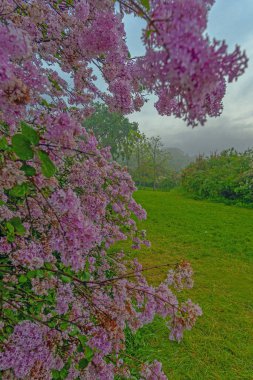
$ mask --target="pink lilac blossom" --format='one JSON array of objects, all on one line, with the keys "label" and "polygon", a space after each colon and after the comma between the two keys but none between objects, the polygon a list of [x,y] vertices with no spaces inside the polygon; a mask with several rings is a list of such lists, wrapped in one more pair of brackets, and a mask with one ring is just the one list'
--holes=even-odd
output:
[{"label": "pink lilac blossom", "polygon": [[153,364],[149,366],[144,366],[144,367],[141,374],[142,374],[143,378],[147,380],[166,380],[167,378],[165,374],[164,374],[162,370],[161,363],[155,360]]},{"label": "pink lilac blossom", "polygon": [[146,55],[137,61],[137,76],[140,76],[143,86],[151,90],[159,97],[155,105],[159,113],[163,115],[174,115],[187,121],[188,124],[193,126],[205,123],[207,116],[219,116],[223,109],[222,100],[225,94],[226,84],[226,77],[229,83],[235,80],[246,70],[248,60],[245,53],[237,46],[233,53],[228,53],[226,43],[215,40],[211,41],[204,33],[207,26],[207,17],[210,6],[214,2],[208,2],[196,0],[189,0],[169,1],[155,0],[150,2],[149,23],[143,34],[143,39],[147,47]]},{"label": "pink lilac blossom", "polygon": [[59,315],[68,313],[69,306],[70,308],[72,302],[74,302],[74,297],[71,284],[60,284],[57,290],[56,296],[57,298],[56,310]]},{"label": "pink lilac blossom", "polygon": [[192,288],[193,286],[193,282],[192,278],[193,274],[193,270],[188,262],[185,261],[177,265],[175,269],[170,269],[167,276],[166,283],[168,286],[172,286],[178,291],[179,291],[185,288]]},{"label": "pink lilac blossom", "polygon": [[63,363],[56,354],[54,356],[52,348],[55,349],[59,337],[57,333],[53,332],[48,328],[37,325],[28,321],[24,321],[16,326],[13,333],[7,343],[7,347],[4,353],[0,353],[0,366],[3,370],[13,368],[16,378],[23,378],[34,371],[36,366],[39,366],[40,370],[43,370],[45,380],[51,379],[51,369],[62,369]]}]

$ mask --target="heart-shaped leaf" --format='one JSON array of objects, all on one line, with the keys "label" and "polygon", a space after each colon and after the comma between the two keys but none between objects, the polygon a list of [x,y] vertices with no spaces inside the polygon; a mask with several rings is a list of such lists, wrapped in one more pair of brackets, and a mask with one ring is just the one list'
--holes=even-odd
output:
[{"label": "heart-shaped leaf", "polygon": [[56,168],[54,164],[51,160],[48,155],[45,151],[39,150],[38,152],[38,156],[41,162],[41,167],[43,175],[48,178],[52,177],[55,174]]},{"label": "heart-shaped leaf", "polygon": [[13,150],[17,155],[20,159],[25,160],[29,160],[33,158],[34,154],[33,149],[32,151],[31,143],[28,138],[21,134],[17,134],[12,137],[12,146]]}]

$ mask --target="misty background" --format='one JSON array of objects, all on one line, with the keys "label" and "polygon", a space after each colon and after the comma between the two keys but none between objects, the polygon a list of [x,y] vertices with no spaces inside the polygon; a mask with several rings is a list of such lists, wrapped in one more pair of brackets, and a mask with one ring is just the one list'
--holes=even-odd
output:
[{"label": "misty background", "polygon": [[[209,118],[205,126],[200,126],[195,128],[187,127],[186,123],[174,117],[163,116],[159,116],[153,105],[156,98],[151,98],[144,106],[141,112],[137,112],[129,116],[129,120],[138,122],[140,130],[148,136],[161,136],[163,144],[168,147],[178,148],[190,155],[207,154],[211,152],[219,152],[230,147],[234,147],[239,151],[243,151],[253,146],[253,121],[252,102],[253,74],[252,70],[253,52],[253,0],[217,0],[210,12],[207,32],[210,36],[221,40],[225,39],[229,47],[229,51],[233,50],[236,44],[239,44],[243,50],[246,50],[249,61],[249,66],[246,72],[238,81],[228,85],[226,94],[224,100],[224,110],[222,114],[219,118]],[[141,20],[132,16],[128,16],[125,21],[128,45],[129,45],[132,56],[140,55],[144,52],[141,41],[141,30],[143,25]]]}]

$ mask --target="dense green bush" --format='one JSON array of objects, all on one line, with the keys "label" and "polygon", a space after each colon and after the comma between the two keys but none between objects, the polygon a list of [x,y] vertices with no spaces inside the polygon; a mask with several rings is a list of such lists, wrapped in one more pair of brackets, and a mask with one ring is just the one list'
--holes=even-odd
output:
[{"label": "dense green bush", "polygon": [[201,199],[208,199],[224,201],[228,203],[244,204],[253,205],[253,150],[248,150],[243,153],[239,153],[233,149],[226,150],[219,154],[213,154],[208,157],[200,156],[186,168],[182,172],[182,187],[195,197]]}]

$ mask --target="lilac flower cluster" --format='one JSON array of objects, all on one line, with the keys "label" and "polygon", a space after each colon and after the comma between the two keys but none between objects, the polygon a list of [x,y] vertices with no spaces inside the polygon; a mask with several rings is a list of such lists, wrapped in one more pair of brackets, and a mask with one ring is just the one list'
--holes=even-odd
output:
[{"label": "lilac flower cluster", "polygon": [[15,326],[14,331],[7,343],[5,352],[0,354],[0,367],[4,370],[10,368],[14,368],[14,373],[17,378],[23,378],[30,374],[31,378],[35,378],[35,372],[43,371],[43,378],[47,380],[51,379],[51,370],[56,369],[60,370],[63,366],[63,361],[54,352],[60,339],[59,335],[45,326],[43,327],[29,321],[25,321]]},{"label": "lilac flower cluster", "polygon": [[156,107],[159,113],[163,115],[174,115],[185,120],[190,125],[204,124],[208,116],[219,116],[222,111],[222,100],[225,94],[226,86],[226,77],[229,82],[237,79],[246,69],[248,60],[245,53],[237,46],[233,53],[228,53],[226,43],[215,40],[211,41],[204,33],[207,26],[207,15],[213,1],[185,0],[174,1],[152,0],[149,15],[149,22],[147,28],[144,32],[143,37],[147,47],[146,55],[138,61],[140,77],[143,84],[158,96]]}]

